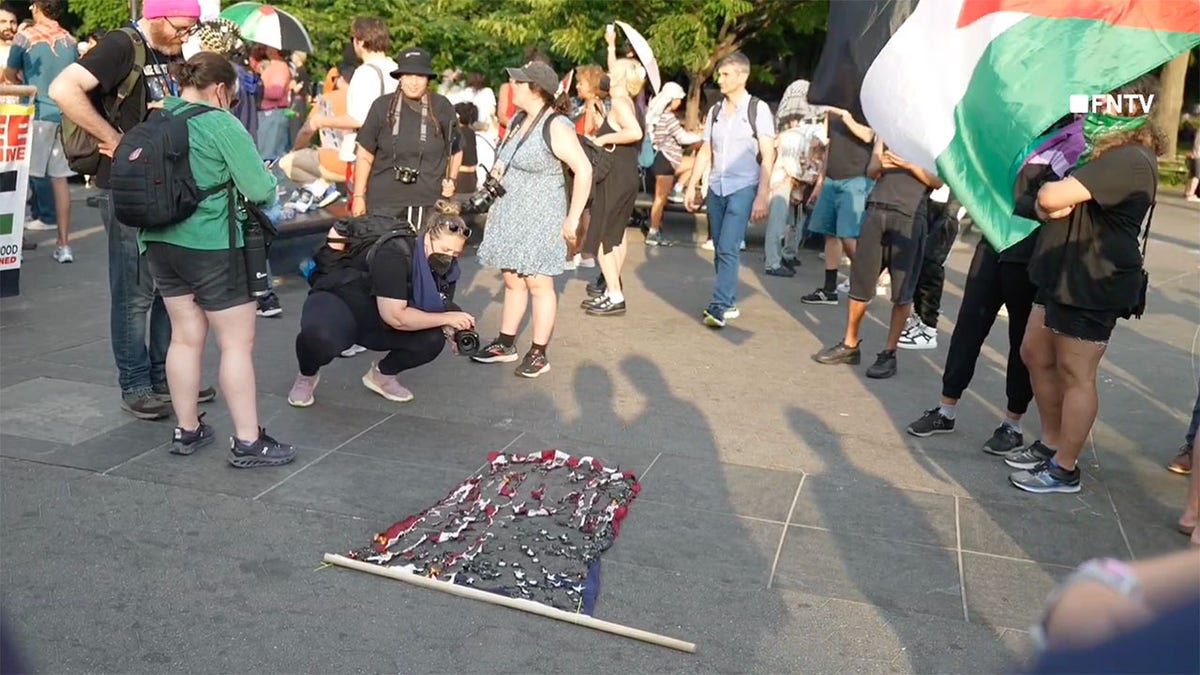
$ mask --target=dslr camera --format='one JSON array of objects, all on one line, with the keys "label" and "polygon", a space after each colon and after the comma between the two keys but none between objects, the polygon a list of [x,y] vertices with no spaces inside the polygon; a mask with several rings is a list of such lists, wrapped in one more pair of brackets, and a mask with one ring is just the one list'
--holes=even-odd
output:
[{"label": "dslr camera", "polygon": [[469,199],[464,211],[471,213],[483,213],[488,211],[490,207],[497,199],[502,197],[506,194],[506,190],[494,176],[488,175],[480,190],[473,194]]},{"label": "dslr camera", "polygon": [[[469,329],[463,330],[456,330],[453,336],[454,341],[460,355],[465,356],[473,356],[478,352],[481,346],[481,340],[479,335],[475,330]],[[452,302],[446,302],[445,307],[446,311],[463,311],[458,305]]]},{"label": "dslr camera", "polygon": [[420,175],[419,169],[408,167],[394,167],[395,177],[396,181],[406,185],[410,185],[416,183]]}]

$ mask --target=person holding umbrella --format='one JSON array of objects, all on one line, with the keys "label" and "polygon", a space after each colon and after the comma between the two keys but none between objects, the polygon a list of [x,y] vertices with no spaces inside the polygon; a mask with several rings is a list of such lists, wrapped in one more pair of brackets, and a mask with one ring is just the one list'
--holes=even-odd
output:
[{"label": "person holding umbrella", "polygon": [[373,103],[357,136],[353,217],[368,213],[399,217],[415,224],[423,223],[439,199],[454,197],[456,183],[449,176],[456,176],[462,160],[456,112],[447,98],[430,91],[429,81],[435,75],[429,51],[415,47],[402,50],[396,59],[397,67],[390,75],[399,79],[399,89],[390,96],[381,96]]}]

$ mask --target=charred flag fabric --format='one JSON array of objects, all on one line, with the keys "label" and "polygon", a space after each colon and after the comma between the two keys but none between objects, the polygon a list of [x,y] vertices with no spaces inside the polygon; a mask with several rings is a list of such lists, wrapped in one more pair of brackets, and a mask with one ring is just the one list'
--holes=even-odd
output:
[{"label": "charred flag fabric", "polygon": [[[876,2],[835,0],[831,6],[828,40],[836,44],[853,44],[856,55],[875,55],[868,65],[859,60],[842,67],[842,94],[858,85],[866,121],[898,155],[936,173],[948,184],[991,243],[1001,251],[1025,238],[1037,225],[1030,220],[1012,218],[1015,176],[1011,169],[1021,164],[1024,149],[1049,127],[1071,111],[1073,98],[1104,95],[1200,43],[1200,0],[920,0],[903,21],[904,7],[895,0]],[[810,97],[810,101],[850,108],[846,103]],[[826,49],[817,73],[835,68],[824,63],[826,56],[837,56]],[[826,83],[813,82],[816,95],[830,90]]]},{"label": "charred flag fabric", "polygon": [[633,474],[606,467],[591,457],[574,457],[554,449],[535,454],[519,455],[492,453],[487,468],[456,487],[442,500],[422,512],[399,521],[375,536],[372,544],[349,554],[351,558],[404,570],[422,576],[542,603],[572,612],[593,613],[600,583],[600,555],[612,545],[631,502],[641,489]]}]

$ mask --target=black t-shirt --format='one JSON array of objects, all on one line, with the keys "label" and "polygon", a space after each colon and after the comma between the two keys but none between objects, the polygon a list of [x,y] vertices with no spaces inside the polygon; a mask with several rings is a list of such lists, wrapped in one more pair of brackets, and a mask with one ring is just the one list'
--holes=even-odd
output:
[{"label": "black t-shirt", "polygon": [[1049,221],[1042,225],[1030,267],[1031,281],[1058,303],[1085,309],[1109,311],[1127,310],[1136,305],[1140,295],[1142,260],[1139,240],[1142,226],[1154,199],[1157,176],[1157,162],[1153,152],[1141,145],[1131,144],[1110,150],[1070,173],[1092,194],[1092,199],[1076,206],[1068,218]]},{"label": "black t-shirt", "polygon": [[[459,128],[461,145],[463,154],[462,161],[462,167],[474,167],[478,164],[477,137],[474,130],[464,127]],[[476,189],[477,183],[477,168],[469,172],[459,174],[456,189],[460,195],[473,193]]]},{"label": "black t-shirt", "polygon": [[882,205],[906,214],[915,215],[918,207],[929,188],[906,169],[895,168],[885,170],[875,183],[867,198],[866,202]]},{"label": "black t-shirt", "polygon": [[[361,326],[372,326],[376,329],[388,328],[379,315],[376,301],[379,297],[401,300],[411,303],[413,299],[412,270],[412,258],[415,242],[411,239],[392,238],[380,245],[371,258],[365,279],[360,276],[339,285],[334,292],[345,301]],[[453,301],[455,285],[439,280],[439,289],[445,302]]]},{"label": "black t-shirt", "polygon": [[873,141],[863,141],[852,133],[840,117],[830,115],[828,119],[829,144],[826,165],[826,178],[839,180],[865,176],[873,147]]},{"label": "black t-shirt", "polygon": [[[98,111],[103,111],[102,101],[113,96],[132,68],[135,54],[133,39],[123,30],[113,30],[108,33],[77,62],[98,80],[99,84],[91,93],[91,101]],[[138,104],[140,99],[148,103],[162,100],[172,93],[174,85],[167,72],[167,66],[182,57],[166,55],[153,49],[146,45],[146,64],[139,84],[145,95],[140,97],[136,92],[117,110],[116,128],[123,133],[145,120],[150,108]],[[111,164],[110,158],[102,156],[95,179],[98,187],[108,189]]]},{"label": "black t-shirt", "polygon": [[[398,133],[394,133],[395,124],[389,124],[389,113],[393,100],[393,94],[375,99],[357,136],[357,143],[375,156],[367,188],[367,207],[370,214],[404,216],[408,207],[432,207],[441,197],[441,181],[445,178],[448,156],[460,150],[460,136],[456,115],[450,102],[443,95],[430,94],[429,116],[422,116],[422,103],[400,100],[397,116]],[[419,169],[420,175],[414,184],[404,184],[396,180],[396,167]],[[425,144],[419,143],[422,125],[425,129]],[[398,91],[394,95],[403,99],[403,94]],[[447,151],[447,135],[450,139]]]}]

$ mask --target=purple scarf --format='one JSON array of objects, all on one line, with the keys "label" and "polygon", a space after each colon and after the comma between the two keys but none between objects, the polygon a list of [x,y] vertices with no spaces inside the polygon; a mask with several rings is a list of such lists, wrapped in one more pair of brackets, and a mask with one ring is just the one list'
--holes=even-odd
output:
[{"label": "purple scarf", "polygon": [[1083,133],[1083,121],[1082,117],[1062,128],[1039,144],[1027,158],[1026,164],[1034,164],[1049,165],[1059,178],[1064,178],[1075,165],[1080,155],[1084,152],[1086,144]]}]

